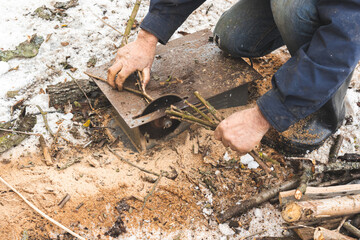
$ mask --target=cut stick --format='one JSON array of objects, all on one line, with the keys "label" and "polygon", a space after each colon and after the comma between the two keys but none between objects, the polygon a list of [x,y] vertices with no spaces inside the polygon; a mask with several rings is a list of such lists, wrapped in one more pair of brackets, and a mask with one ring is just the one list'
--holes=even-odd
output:
[{"label": "cut stick", "polygon": [[220,122],[224,119],[221,115],[209,102],[205,100],[206,99],[202,97],[198,91],[195,91],[194,94],[198,99],[208,110],[218,122]]},{"label": "cut stick", "polygon": [[186,113],[182,113],[170,110],[166,110],[165,113],[171,116],[174,116],[180,118],[178,119],[183,119],[188,120],[192,122],[201,124],[202,125],[208,126],[211,130],[215,130],[217,126],[216,124],[213,124],[205,120],[203,120],[191,115],[187,115]]},{"label": "cut stick", "polygon": [[336,198],[327,199],[304,201],[298,202],[294,202],[287,204],[285,208],[282,212],[283,219],[287,222],[308,221],[323,218],[342,216],[350,215],[360,213],[360,194],[355,195]]},{"label": "cut stick", "polygon": [[142,208],[141,207],[141,211],[143,211],[146,205],[147,201],[149,198],[150,197],[152,196],[155,191],[155,190],[161,179],[163,175],[162,172],[159,177],[157,179],[152,188],[150,192],[145,196]]},{"label": "cut stick", "polygon": [[[328,219],[327,221],[323,222],[321,218],[321,220],[317,220],[315,221],[302,223],[298,225],[294,225],[287,228],[287,229],[291,229],[303,240],[313,240],[314,233],[315,229],[316,226],[318,227],[322,227],[328,229],[332,229],[336,228],[341,220],[341,218],[336,218],[332,219]],[[315,227],[311,227],[314,226],[315,226]]]},{"label": "cut stick", "polygon": [[356,240],[356,239],[339,233],[334,231],[332,231],[322,227],[319,227],[315,229],[314,236],[314,240]]},{"label": "cut stick", "polygon": [[87,240],[71,230],[67,228],[58,222],[48,216],[40,210],[34,205],[30,202],[20,193],[14,188],[10,185],[1,177],[0,176],[0,181],[4,184],[14,192],[27,204],[35,211],[44,218],[51,222],[55,225],[67,232],[73,236],[79,238],[77,239],[85,240]]},{"label": "cut stick", "polygon": [[338,156],[339,151],[342,145],[344,138],[344,136],[340,134],[339,134],[335,140],[335,141],[331,148],[330,147],[329,158],[329,162],[333,162],[336,161],[336,160]]},{"label": "cut stick", "polygon": [[186,100],[183,102],[188,105],[190,107],[196,112],[202,116],[202,117],[208,121],[213,124],[215,124],[212,119],[203,112],[198,108]]},{"label": "cut stick", "polygon": [[249,199],[244,201],[239,205],[236,205],[229,208],[222,214],[217,215],[217,220],[221,223],[222,223],[232,218],[240,215],[246,211],[263,203],[273,198],[281,191],[289,190],[298,186],[299,180],[298,176],[293,179],[285,182],[280,185],[275,186],[268,190],[264,191]]},{"label": "cut stick", "polygon": [[[352,195],[360,194],[360,184],[353,184],[349,185],[343,185],[327,187],[308,187],[304,196],[304,200],[309,200],[320,199],[336,197]],[[279,201],[281,205],[285,205],[290,202],[295,201],[294,194],[295,194],[295,190],[289,190],[291,191],[280,192],[279,195]]]},{"label": "cut stick", "polygon": [[343,227],[347,230],[352,234],[357,237],[360,238],[360,230],[348,222],[345,222],[343,225]]},{"label": "cut stick", "polygon": [[305,166],[302,176],[300,178],[300,182],[299,186],[295,191],[294,196],[296,200],[300,200],[305,192],[306,192],[308,183],[311,179],[313,176],[312,167],[310,166]]},{"label": "cut stick", "polygon": [[54,136],[54,135],[50,127],[49,127],[46,115],[47,113],[43,111],[41,107],[38,105],[36,105],[36,106],[40,112],[43,118],[44,123],[47,130],[50,134],[53,138]]},{"label": "cut stick", "polygon": [[42,149],[45,162],[45,163],[47,166],[51,166],[53,165],[53,161],[51,156],[50,151],[47,145],[44,137],[42,136],[44,135],[39,135],[39,139],[40,145]]},{"label": "cut stick", "polygon": [[271,173],[271,169],[262,161],[258,154],[259,153],[257,153],[253,150],[249,152],[249,156],[250,154],[254,159],[266,173],[267,174],[269,175]]}]

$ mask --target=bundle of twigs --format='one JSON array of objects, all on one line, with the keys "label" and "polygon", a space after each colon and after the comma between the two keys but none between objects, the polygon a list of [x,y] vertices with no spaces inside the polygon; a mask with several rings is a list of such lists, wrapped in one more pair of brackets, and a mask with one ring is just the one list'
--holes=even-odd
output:
[{"label": "bundle of twigs", "polygon": [[197,117],[189,112],[179,109],[176,107],[172,105],[169,109],[166,110],[166,114],[170,115],[172,119],[175,119],[180,121],[184,121],[197,124],[201,126],[207,128],[205,129],[215,130],[218,124],[224,119],[218,111],[207,101],[202,97],[198,91],[195,91],[194,94],[196,97],[213,117],[213,119],[210,117],[204,112],[194,105],[190,103],[186,100],[184,102],[192,109],[198,114],[203,118],[201,118]]}]

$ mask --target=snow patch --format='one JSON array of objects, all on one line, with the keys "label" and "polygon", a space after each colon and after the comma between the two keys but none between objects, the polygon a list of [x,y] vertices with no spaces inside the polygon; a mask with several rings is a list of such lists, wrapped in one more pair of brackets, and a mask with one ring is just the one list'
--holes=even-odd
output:
[{"label": "snow patch", "polygon": [[223,223],[225,224],[219,224],[219,229],[222,234],[228,236],[234,235],[235,233],[235,231],[231,229],[227,223]]},{"label": "snow patch", "polygon": [[250,169],[255,169],[259,167],[259,165],[254,159],[251,155],[247,154],[245,155],[240,158],[240,162],[245,165]]}]

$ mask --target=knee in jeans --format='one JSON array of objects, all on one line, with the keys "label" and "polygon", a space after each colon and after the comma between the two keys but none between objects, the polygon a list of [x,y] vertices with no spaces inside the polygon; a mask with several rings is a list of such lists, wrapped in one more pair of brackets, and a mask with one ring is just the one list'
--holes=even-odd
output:
[{"label": "knee in jeans", "polygon": [[229,30],[227,31],[216,31],[216,28],[213,34],[214,43],[223,51],[233,56],[234,57],[253,57],[254,53],[250,52],[250,49],[246,47],[244,43],[241,43],[234,32]]},{"label": "knee in jeans", "polygon": [[271,0],[271,6],[274,18],[279,28],[293,28],[300,27],[306,24],[316,23],[318,20],[318,14],[316,5],[317,5],[318,0],[299,0],[295,1],[283,0]]}]

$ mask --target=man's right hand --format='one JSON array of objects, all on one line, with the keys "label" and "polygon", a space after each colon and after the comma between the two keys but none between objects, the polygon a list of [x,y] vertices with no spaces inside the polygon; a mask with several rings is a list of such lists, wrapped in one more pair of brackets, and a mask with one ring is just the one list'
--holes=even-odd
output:
[{"label": "man's right hand", "polygon": [[144,30],[140,30],[140,31],[136,40],[119,49],[114,63],[108,70],[107,82],[114,88],[116,88],[120,91],[123,87],[123,83],[124,83],[128,76],[137,70],[142,71],[143,83],[142,83],[144,88],[150,80],[150,72],[152,64],[154,59],[156,47],[158,40],[154,35]]}]

